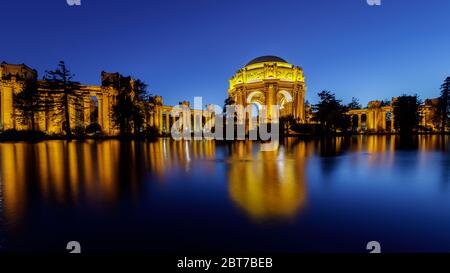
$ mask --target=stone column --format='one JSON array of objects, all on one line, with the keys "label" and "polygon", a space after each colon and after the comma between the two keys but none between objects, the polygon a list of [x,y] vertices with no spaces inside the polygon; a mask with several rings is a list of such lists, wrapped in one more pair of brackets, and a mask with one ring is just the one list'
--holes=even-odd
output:
[{"label": "stone column", "polygon": [[395,131],[395,129],[394,124],[395,126],[394,120],[395,116],[394,118],[393,110],[391,113],[391,132],[394,133]]},{"label": "stone column", "polygon": [[103,131],[106,128],[103,128],[103,99],[101,97],[97,97],[98,107],[98,123],[101,127]]},{"label": "stone column", "polygon": [[163,118],[162,114],[163,110],[162,107],[161,107],[158,112],[158,121],[159,125],[158,130],[160,134],[162,133],[163,125]]},{"label": "stone column", "polygon": [[165,123],[166,121],[165,128],[165,133],[170,133],[170,116],[169,118],[170,112],[164,112],[166,113],[165,118]]},{"label": "stone column", "polygon": [[2,88],[1,97],[1,104],[2,120],[3,130],[12,129],[14,128],[14,118],[13,97],[13,88],[10,86],[6,86]]},{"label": "stone column", "polygon": [[90,116],[90,98],[88,97],[84,97],[83,100],[83,115],[84,125],[85,127],[89,125],[91,123]]},{"label": "stone column", "polygon": [[75,98],[71,98],[70,96],[68,97],[69,103],[69,119],[70,123],[69,124],[71,129],[75,128],[76,126],[76,103],[73,102],[77,99]]},{"label": "stone column", "polygon": [[426,125],[426,110],[423,110],[422,113],[422,126],[425,127]]},{"label": "stone column", "polygon": [[150,114],[149,112],[148,122],[148,126],[154,126],[154,113],[153,110]]},{"label": "stone column", "polygon": [[43,132],[47,131],[46,112],[42,111],[38,113],[38,120],[37,124],[38,126],[38,130],[43,131]]},{"label": "stone column", "polygon": [[103,125],[102,127],[105,132],[109,135],[110,133],[110,101],[109,94],[103,94],[103,108],[102,106]]},{"label": "stone column", "polygon": [[158,106],[156,106],[152,115],[153,117],[153,125],[157,128],[158,128],[162,126],[160,125],[158,117],[159,117],[159,112],[160,110]]},{"label": "stone column", "polygon": [[358,131],[362,131],[362,114],[358,114]]},{"label": "stone column", "polygon": [[304,92],[302,88],[300,91],[299,89],[299,100],[298,105],[299,103],[298,110],[299,114],[298,114],[300,121],[300,122],[304,123],[305,121],[305,117],[304,100]]}]

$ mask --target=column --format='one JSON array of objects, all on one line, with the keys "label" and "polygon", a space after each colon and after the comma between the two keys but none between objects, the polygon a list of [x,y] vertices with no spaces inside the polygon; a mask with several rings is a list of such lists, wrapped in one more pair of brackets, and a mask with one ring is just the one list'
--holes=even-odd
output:
[{"label": "column", "polygon": [[103,108],[102,106],[103,125],[102,127],[104,132],[109,135],[110,133],[110,108],[109,95],[107,94],[103,94]]},{"label": "column", "polygon": [[147,126],[154,126],[154,115],[153,111],[149,113],[149,115],[148,119],[149,119],[147,124],[149,125]]},{"label": "column", "polygon": [[45,132],[47,131],[47,123],[46,119],[47,119],[45,110],[38,113],[38,121],[37,126],[38,124],[38,130]]},{"label": "column", "polygon": [[2,120],[3,130],[12,129],[13,129],[14,125],[13,100],[13,90],[11,86],[5,86],[7,87],[3,87],[1,94],[1,102]]},{"label": "column", "polygon": [[391,115],[391,132],[393,133],[395,132],[395,128],[394,126],[395,124],[394,119],[394,115],[392,110]]},{"label": "column", "polygon": [[165,133],[170,133],[170,113],[171,112],[167,111],[165,113]]},{"label": "column", "polygon": [[162,107],[161,107],[158,112],[158,121],[159,125],[158,130],[160,134],[162,133],[163,125],[163,120],[162,111],[163,113],[162,109],[163,111]]},{"label": "column", "polygon": [[88,97],[84,97],[83,100],[83,113],[84,125],[85,127],[89,125],[91,123],[90,116],[90,98]]},{"label": "column", "polygon": [[98,123],[101,127],[103,131],[104,130],[103,125],[103,98],[101,97],[97,97],[98,105]]},{"label": "column", "polygon": [[298,110],[299,114],[298,114],[300,121],[300,122],[304,123],[305,121],[305,117],[304,100],[304,94],[303,90],[299,90],[299,103],[298,101],[299,106]]},{"label": "column", "polygon": [[358,114],[358,122],[357,129],[358,127],[358,132],[361,132],[362,130],[362,117],[361,119],[362,114]]}]

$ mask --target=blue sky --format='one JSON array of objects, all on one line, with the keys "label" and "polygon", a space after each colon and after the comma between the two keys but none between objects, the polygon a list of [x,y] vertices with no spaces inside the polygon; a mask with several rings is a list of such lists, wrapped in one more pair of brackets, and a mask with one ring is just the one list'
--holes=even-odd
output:
[{"label": "blue sky", "polygon": [[306,78],[308,101],[317,102],[317,92],[329,89],[345,102],[349,102],[354,95],[365,105],[371,99],[384,99],[405,93],[417,93],[422,99],[438,96],[440,83],[450,74],[450,0],[381,0],[381,7],[368,6],[365,0],[184,0],[145,1],[141,0],[81,0],[81,7],[69,7],[64,0],[0,0],[2,26],[0,32],[0,60],[12,63],[25,63],[38,70],[41,77],[45,70],[53,69],[59,60],[65,60],[79,82],[90,84],[100,84],[100,74],[102,70],[131,75],[148,82],[151,93],[162,95],[165,104],[172,105],[182,100],[193,100],[193,96],[203,96],[204,103],[222,103],[226,96],[229,77],[251,59],[263,55],[277,55],[296,65],[303,67]]}]

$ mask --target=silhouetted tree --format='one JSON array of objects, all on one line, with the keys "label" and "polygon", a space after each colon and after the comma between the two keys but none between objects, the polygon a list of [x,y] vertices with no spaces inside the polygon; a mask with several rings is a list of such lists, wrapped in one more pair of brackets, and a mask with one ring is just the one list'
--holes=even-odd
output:
[{"label": "silhouetted tree", "polygon": [[286,115],[288,116],[284,116],[280,117],[279,121],[280,123],[280,131],[281,135],[285,135],[288,134],[290,129],[296,124],[296,119],[292,116],[294,115]]},{"label": "silhouetted tree", "polygon": [[398,131],[403,135],[411,134],[415,130],[417,129],[419,124],[420,118],[419,111],[418,113],[420,102],[417,95],[411,96],[407,95],[403,95],[393,100],[393,113],[395,117],[394,122],[394,128]]},{"label": "silhouetted tree", "polygon": [[75,88],[76,83],[72,81],[74,75],[67,68],[64,61],[60,61],[56,69],[51,71],[46,71],[46,76],[45,74],[44,79],[48,81],[50,85],[50,88],[60,90],[62,91],[62,98],[60,101],[56,100],[55,103],[58,109],[64,113],[64,130],[68,139],[71,139],[72,136],[71,131],[69,109],[69,96],[73,95]]},{"label": "silhouetted tree", "polygon": [[320,123],[325,133],[334,132],[338,129],[345,130],[348,128],[350,122],[349,118],[345,114],[347,108],[342,105],[340,100],[336,99],[334,94],[329,91],[323,91],[318,94],[320,100],[318,104],[314,105],[314,109],[316,112],[316,117]]},{"label": "silhouetted tree", "polygon": [[116,98],[116,104],[112,108],[112,119],[114,123],[119,129],[121,135],[126,136],[130,135],[134,129],[135,136],[139,134],[142,127],[145,115],[145,100],[147,93],[147,85],[139,80],[132,81],[130,77],[120,77],[118,82],[113,85],[118,89],[118,94]]},{"label": "silhouetted tree", "polygon": [[312,111],[313,110],[311,105],[309,101],[307,100],[306,100],[304,105],[305,109],[305,118],[307,122],[311,121],[312,120],[314,115]]},{"label": "silhouetted tree", "polygon": [[227,97],[229,98],[226,98],[224,102],[223,113],[227,112],[226,111],[227,106],[230,106],[235,104],[236,103],[232,97]]},{"label": "silhouetted tree", "polygon": [[387,99],[385,99],[381,102],[381,106],[390,106],[391,104],[391,100]]},{"label": "silhouetted tree", "polygon": [[133,82],[133,105],[134,103],[133,110],[133,128],[136,135],[142,131],[144,123],[146,110],[146,106],[148,106],[148,95],[147,91],[148,85],[139,79],[138,79]]},{"label": "silhouetted tree", "polygon": [[14,101],[13,99],[14,108],[18,110],[18,117],[21,123],[28,126],[31,121],[31,130],[36,130],[35,122],[35,118],[37,113],[45,110],[45,103],[39,95],[38,90],[37,81],[34,79],[26,79],[23,84],[23,88],[21,92],[14,94]]},{"label": "silhouetted tree", "polygon": [[129,134],[131,130],[131,125],[133,118],[133,104],[131,92],[132,92],[130,78],[120,77],[117,83],[113,85],[118,89],[118,93],[116,97],[116,104],[112,108],[112,120],[114,124],[118,127],[121,135],[124,136]]},{"label": "silhouetted tree", "polygon": [[360,104],[358,99],[354,97],[352,97],[352,100],[347,106],[348,109],[360,109],[362,108],[361,104]]},{"label": "silhouetted tree", "polygon": [[443,84],[441,86],[441,94],[439,98],[439,105],[438,110],[441,116],[441,131],[444,132],[449,121],[450,107],[450,77],[447,77]]}]

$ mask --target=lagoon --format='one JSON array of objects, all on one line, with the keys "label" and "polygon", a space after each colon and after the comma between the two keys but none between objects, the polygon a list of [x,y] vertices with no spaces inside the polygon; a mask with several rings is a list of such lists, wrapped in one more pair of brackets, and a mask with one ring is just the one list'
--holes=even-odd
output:
[{"label": "lagoon", "polygon": [[333,252],[368,252],[365,245],[370,241],[379,241],[383,252],[450,252],[450,148],[448,136],[429,135],[415,136],[405,140],[396,135],[380,136],[361,136],[308,140],[285,138],[277,151],[264,152],[259,149],[259,143],[250,141],[221,142],[217,141],[176,141],[166,138],[153,142],[106,140],[71,141],[53,140],[36,143],[0,143],[0,252],[38,251],[43,252],[68,252],[65,248],[68,241],[79,241],[84,252],[143,252],[176,253],[262,252],[268,253]]}]

